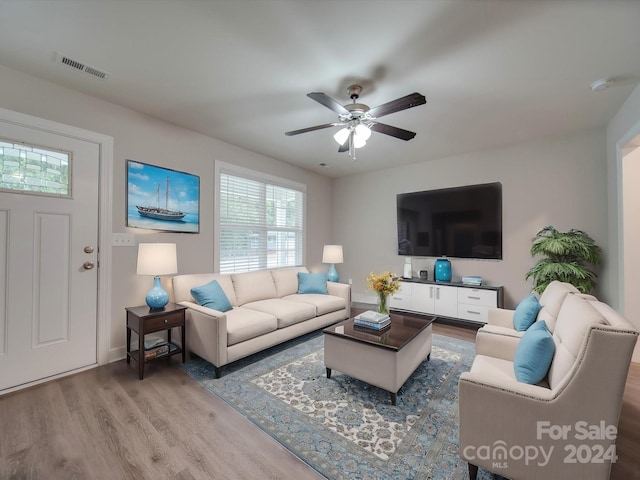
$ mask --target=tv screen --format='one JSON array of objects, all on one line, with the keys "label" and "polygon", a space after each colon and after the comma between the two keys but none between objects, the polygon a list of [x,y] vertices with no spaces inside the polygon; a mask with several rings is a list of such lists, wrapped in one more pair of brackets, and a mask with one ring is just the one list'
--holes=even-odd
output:
[{"label": "tv screen", "polygon": [[401,194],[397,194],[397,217],[398,255],[434,257],[442,256],[464,258],[489,259],[502,259],[502,205],[501,182]]}]

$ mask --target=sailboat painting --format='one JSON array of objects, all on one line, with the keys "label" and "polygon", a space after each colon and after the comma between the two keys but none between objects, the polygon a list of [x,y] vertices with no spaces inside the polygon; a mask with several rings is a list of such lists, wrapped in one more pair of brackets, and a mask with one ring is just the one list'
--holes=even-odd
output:
[{"label": "sailboat painting", "polygon": [[132,227],[174,232],[199,233],[199,176],[164,168],[127,159],[127,227]]}]

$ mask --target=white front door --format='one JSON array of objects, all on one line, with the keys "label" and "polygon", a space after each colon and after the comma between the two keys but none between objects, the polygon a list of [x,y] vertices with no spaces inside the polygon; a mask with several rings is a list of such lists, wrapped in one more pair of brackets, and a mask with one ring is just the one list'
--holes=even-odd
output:
[{"label": "white front door", "polygon": [[[98,248],[99,148],[97,144],[65,136],[0,121],[0,142],[42,147],[43,149],[70,153],[70,175],[71,195],[67,198],[15,191],[10,192],[4,187],[0,192],[0,391],[91,365],[96,363],[97,341]],[[50,171],[56,173],[56,164]],[[56,163],[53,155],[50,162]]]}]

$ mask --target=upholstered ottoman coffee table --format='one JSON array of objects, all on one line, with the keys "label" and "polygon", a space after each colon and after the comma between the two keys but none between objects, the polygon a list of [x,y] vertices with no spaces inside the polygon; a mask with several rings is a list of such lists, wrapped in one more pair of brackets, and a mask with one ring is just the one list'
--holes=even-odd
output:
[{"label": "upholstered ottoman coffee table", "polygon": [[429,359],[432,346],[432,324],[435,317],[418,318],[395,314],[391,314],[391,325],[383,332],[367,329],[354,325],[353,317],[324,329],[324,356],[327,378],[331,378],[331,371],[335,370],[390,392],[392,405],[396,405],[398,391],[410,376],[425,358]]}]

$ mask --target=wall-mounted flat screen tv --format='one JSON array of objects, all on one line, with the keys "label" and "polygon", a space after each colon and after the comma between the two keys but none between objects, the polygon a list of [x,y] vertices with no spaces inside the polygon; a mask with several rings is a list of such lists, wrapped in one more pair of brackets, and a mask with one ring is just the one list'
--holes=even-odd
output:
[{"label": "wall-mounted flat screen tv", "polygon": [[502,259],[502,193],[501,182],[493,183],[397,194],[397,223],[398,255],[434,257],[445,256],[449,257],[483,259]]}]

